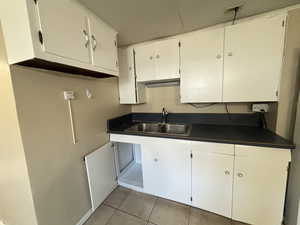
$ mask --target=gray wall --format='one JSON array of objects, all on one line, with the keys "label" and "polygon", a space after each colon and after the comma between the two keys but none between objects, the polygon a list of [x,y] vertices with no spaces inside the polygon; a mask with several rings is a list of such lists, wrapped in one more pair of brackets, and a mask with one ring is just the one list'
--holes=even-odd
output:
[{"label": "gray wall", "polygon": [[[14,87],[19,120],[30,179],[37,218],[39,225],[75,225],[85,214],[91,208],[87,178],[83,157],[94,150],[108,142],[109,138],[106,132],[106,123],[108,119],[131,112],[130,106],[123,106],[119,105],[117,78],[101,79],[82,79],[58,73],[38,70],[17,66],[12,66],[11,73]],[[67,103],[63,98],[63,90],[74,90],[77,98],[72,102],[75,126],[78,142],[75,146],[72,141],[70,122]],[[85,94],[87,88],[93,92],[93,98],[89,100]],[[20,223],[10,225],[24,225]]]}]

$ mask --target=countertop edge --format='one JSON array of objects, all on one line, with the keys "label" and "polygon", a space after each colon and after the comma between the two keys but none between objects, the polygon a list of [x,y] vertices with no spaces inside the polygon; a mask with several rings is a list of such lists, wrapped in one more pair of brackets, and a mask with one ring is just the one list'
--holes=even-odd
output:
[{"label": "countertop edge", "polygon": [[178,139],[182,140],[199,141],[209,142],[220,143],[228,144],[245,145],[251,146],[268,147],[286,149],[293,150],[297,146],[293,145],[289,145],[269,143],[256,142],[244,141],[231,140],[221,139],[214,139],[189,136],[185,136],[177,135],[178,136],[172,135],[168,135],[160,134],[154,135],[156,134],[142,133],[137,133],[133,132],[121,131],[108,130],[107,133],[112,134],[132,135],[135,136],[143,136],[150,137],[163,138]]}]

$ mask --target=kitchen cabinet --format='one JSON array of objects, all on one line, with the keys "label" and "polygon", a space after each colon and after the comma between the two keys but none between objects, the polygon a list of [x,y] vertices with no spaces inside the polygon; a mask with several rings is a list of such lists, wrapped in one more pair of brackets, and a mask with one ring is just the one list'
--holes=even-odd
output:
[{"label": "kitchen cabinet", "polygon": [[143,174],[143,187],[140,191],[157,196],[191,205],[244,223],[256,225],[281,225],[283,215],[289,162],[291,161],[291,151],[286,149],[228,144],[150,137],[130,135],[111,134],[111,140],[118,142],[133,143],[140,145],[142,158],[141,163]]},{"label": "kitchen cabinet", "polygon": [[[63,0],[59,4],[55,4],[51,1],[39,1],[37,5],[40,21],[40,27],[42,32],[43,38],[43,45],[44,51],[55,56],[57,55],[71,59],[80,61],[86,63],[90,63],[89,47],[88,42],[89,38],[88,37],[87,16],[85,12],[79,7],[75,4],[70,1]],[[65,31],[67,26],[67,32]]]},{"label": "kitchen cabinet", "polygon": [[107,143],[107,144],[98,149],[85,157],[85,162],[86,166],[89,185],[90,194],[92,206],[92,210],[95,211],[106,198],[114,189],[117,185],[116,178],[116,173],[114,159],[114,152],[113,148],[112,143]]},{"label": "kitchen cabinet", "polygon": [[235,148],[236,155],[235,162],[234,183],[233,202],[233,213],[232,215],[234,220],[241,221],[249,224],[278,225],[282,224],[286,188],[288,168],[288,165],[290,161],[290,153],[283,149],[276,149],[251,146],[244,146],[236,145]]},{"label": "kitchen cabinet", "polygon": [[190,170],[191,172],[190,163],[191,162],[190,155],[189,145],[187,145],[185,141],[166,139],[157,139],[154,142],[152,139],[148,139],[141,144],[142,158],[144,192],[168,199],[180,202],[186,204],[190,202],[190,182]]},{"label": "kitchen cabinet", "polygon": [[136,69],[137,81],[141,82],[164,80],[179,79],[180,77],[180,45],[178,39],[168,39],[137,46],[134,48],[136,53]]},{"label": "kitchen cabinet", "polygon": [[136,81],[135,68],[134,49],[131,47],[127,48],[123,48],[119,49],[119,63],[120,67],[119,82],[119,88],[120,104],[138,104],[145,103],[145,85],[141,83],[137,83]]},{"label": "kitchen cabinet", "polygon": [[192,206],[206,210],[226,217],[231,218],[232,197],[233,185],[234,161],[234,145],[228,144],[223,144],[200,142],[193,142],[191,147],[192,151]]},{"label": "kitchen cabinet", "polygon": [[13,0],[2,3],[1,12],[1,19],[4,37],[6,43],[7,53],[9,64],[16,64],[71,73],[73,74],[88,75],[96,77],[101,77],[109,75],[117,76],[118,72],[117,57],[116,32],[78,2],[70,0],[39,1],[27,0],[21,2],[17,0]]},{"label": "kitchen cabinet", "polygon": [[286,15],[278,15],[259,18],[239,23],[232,26],[226,26],[225,31],[225,52],[224,69],[223,102],[253,102],[274,101],[278,101],[278,91],[281,74],[284,44],[285,28]]},{"label": "kitchen cabinet", "polygon": [[191,34],[182,38],[181,39],[181,81],[180,85],[181,99],[181,103],[213,102],[222,102],[223,71],[223,52],[224,32],[224,28],[219,28],[215,29],[210,29],[197,32]]},{"label": "kitchen cabinet", "polygon": [[93,65],[99,67],[117,72],[119,67],[118,62],[117,38],[117,32],[115,31],[97,17],[93,15],[89,16],[90,35],[90,39],[91,43],[90,46],[92,54],[91,53]]}]

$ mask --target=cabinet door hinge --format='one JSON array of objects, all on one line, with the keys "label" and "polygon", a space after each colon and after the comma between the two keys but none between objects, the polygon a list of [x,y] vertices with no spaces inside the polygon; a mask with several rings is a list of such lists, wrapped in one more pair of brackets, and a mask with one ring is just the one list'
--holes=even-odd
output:
[{"label": "cabinet door hinge", "polygon": [[278,97],[279,93],[280,92],[276,91],[276,97]]},{"label": "cabinet door hinge", "polygon": [[179,69],[179,74],[181,74],[181,69]]},{"label": "cabinet door hinge", "polygon": [[39,31],[38,34],[40,43],[43,45],[44,44],[43,35],[41,31]]},{"label": "cabinet door hinge", "polygon": [[117,48],[117,41],[115,39],[114,43]]},{"label": "cabinet door hinge", "polygon": [[193,158],[193,154],[191,152],[190,157]]},{"label": "cabinet door hinge", "polygon": [[116,59],[116,67],[118,67],[118,61]]},{"label": "cabinet door hinge", "polygon": [[194,198],[190,197],[190,201],[193,201],[193,199]]},{"label": "cabinet door hinge", "polygon": [[282,27],[286,26],[285,25],[285,20],[283,20],[282,23]]},{"label": "cabinet door hinge", "polygon": [[178,46],[181,47],[181,42],[178,42]]}]

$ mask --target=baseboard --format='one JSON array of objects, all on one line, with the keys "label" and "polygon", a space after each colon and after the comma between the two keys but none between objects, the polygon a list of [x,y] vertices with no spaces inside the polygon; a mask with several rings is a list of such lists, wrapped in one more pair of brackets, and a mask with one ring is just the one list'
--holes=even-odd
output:
[{"label": "baseboard", "polygon": [[91,208],[80,220],[76,225],[83,225],[89,218],[92,214],[93,212]]}]

